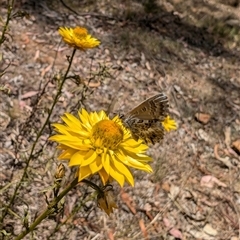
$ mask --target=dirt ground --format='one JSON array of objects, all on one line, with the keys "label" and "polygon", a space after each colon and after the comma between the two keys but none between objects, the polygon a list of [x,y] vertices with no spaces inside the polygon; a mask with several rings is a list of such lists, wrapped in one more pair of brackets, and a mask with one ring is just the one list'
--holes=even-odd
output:
[{"label": "dirt ground", "polygon": [[[149,153],[153,158],[153,175],[138,171],[134,172],[135,180],[135,187],[126,186],[122,189],[114,185],[118,209],[109,217],[96,206],[96,202],[89,198],[93,190],[80,185],[66,197],[62,213],[43,221],[32,234],[27,235],[24,239],[108,239],[112,240],[147,239],[151,240],[164,239],[227,239],[236,240],[240,238],[240,145],[240,111],[240,4],[236,1],[207,0],[117,1],[31,0],[16,1],[13,12],[20,10],[30,15],[11,19],[5,43],[0,48],[1,59],[0,63],[1,73],[11,63],[0,80],[1,89],[4,85],[10,92],[0,91],[1,126],[0,133],[0,208],[8,202],[13,193],[14,186],[22,175],[27,155],[39,128],[46,117],[50,102],[55,94],[58,76],[65,71],[68,65],[66,58],[73,51],[62,42],[57,30],[61,26],[85,26],[93,36],[101,40],[101,47],[84,52],[78,51],[69,74],[82,76],[76,81],[69,80],[64,87],[64,92],[51,118],[51,122],[60,122],[60,116],[67,111],[75,112],[82,107],[92,111],[111,109],[112,112],[123,112],[129,110],[145,99],[161,91],[165,92],[169,97],[171,117],[175,119],[178,125],[178,129],[167,134],[162,144],[151,147]],[[44,191],[53,184],[53,176],[58,162],[55,145],[46,141],[51,133],[47,126],[37,148],[36,158],[31,161],[27,178],[2,226],[9,236],[2,234],[1,239],[13,239],[24,229],[23,220],[24,216],[31,223],[46,206]],[[0,17],[5,22],[7,11],[7,1],[0,0]],[[38,106],[34,106],[38,94],[47,83],[44,95]],[[93,80],[88,84],[90,72]],[[69,169],[66,176],[72,176]],[[33,113],[30,123],[28,117]],[[71,179],[65,179],[66,185]]]}]

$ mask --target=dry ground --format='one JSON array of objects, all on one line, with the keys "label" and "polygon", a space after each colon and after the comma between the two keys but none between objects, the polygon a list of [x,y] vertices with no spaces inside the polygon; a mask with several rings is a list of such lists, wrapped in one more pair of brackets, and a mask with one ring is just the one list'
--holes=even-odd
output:
[{"label": "dry ground", "polygon": [[[85,84],[90,71],[94,74],[101,68],[103,74],[107,70],[105,78],[95,77],[87,89],[69,80],[65,86],[63,96],[51,119],[52,122],[60,121],[59,116],[66,111],[74,111],[83,106],[90,110],[111,109],[115,112],[128,110],[141,101],[157,93],[162,89],[169,96],[171,116],[178,122],[178,130],[167,134],[163,144],[152,147],[150,153],[154,158],[152,175],[141,172],[135,172],[136,183],[134,188],[126,186],[123,190],[114,185],[119,208],[109,217],[97,208],[94,201],[86,201],[91,191],[80,186],[66,198],[63,215],[43,221],[33,234],[24,239],[152,239],[239,239],[240,231],[240,157],[232,147],[233,142],[240,138],[240,8],[237,1],[198,0],[128,1],[64,1],[72,10],[66,8],[61,1],[21,0],[16,3],[15,12],[20,9],[29,13],[29,18],[15,18],[11,21],[7,40],[2,46],[0,52],[3,57],[1,64],[2,70],[10,62],[12,63],[0,80],[1,86],[5,84],[10,90],[10,94],[0,93],[1,122],[0,143],[0,183],[2,188],[0,200],[1,204],[9,201],[14,185],[19,179],[25,166],[24,162],[37,130],[45,118],[49,104],[56,91],[56,79],[52,78],[65,70],[67,66],[66,56],[72,51],[61,42],[57,30],[59,26],[86,26],[93,35],[101,40],[101,46],[85,53],[78,52],[71,70],[71,74],[79,74]],[[50,133],[48,128],[41,138],[43,145],[39,145],[38,157],[31,162],[29,176],[12,209],[17,215],[10,214],[6,216],[3,227],[6,231],[16,235],[23,229],[21,218],[27,210],[31,222],[46,205],[43,190],[51,186],[57,161],[53,144],[44,144]],[[23,124],[33,109],[37,94],[44,85],[49,80],[44,97],[37,108],[31,126],[23,133]],[[6,2],[1,0],[0,15],[5,20],[6,14]],[[196,121],[195,113],[203,113],[207,122]],[[76,207],[78,211],[64,225],[60,225]],[[22,139],[21,145],[17,141],[19,134]],[[0,236],[4,239],[13,239],[13,236],[6,237]]]}]

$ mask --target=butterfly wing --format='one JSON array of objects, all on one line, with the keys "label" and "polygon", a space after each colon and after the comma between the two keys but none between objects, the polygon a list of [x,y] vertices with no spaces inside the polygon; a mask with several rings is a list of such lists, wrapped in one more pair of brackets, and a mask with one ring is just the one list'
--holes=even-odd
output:
[{"label": "butterfly wing", "polygon": [[155,119],[164,120],[167,115],[168,111],[168,107],[169,107],[168,103],[168,99],[166,95],[162,92],[144,101],[125,115],[127,119],[128,118],[134,118],[142,120],[151,120]]},{"label": "butterfly wing", "polygon": [[137,142],[139,138],[143,140],[146,144],[154,144],[161,141],[163,139],[164,135],[164,129],[160,121],[158,120],[151,120],[147,121],[146,120],[136,123],[134,123],[130,129],[132,136]]},{"label": "butterfly wing", "polygon": [[140,104],[135,108],[122,117],[125,126],[130,130],[132,135],[135,140],[142,139],[145,143],[149,144],[150,143],[154,144],[161,141],[164,136],[164,129],[161,123],[166,117],[168,114],[168,109],[169,105],[167,96],[162,92],[152,97],[151,97]]}]

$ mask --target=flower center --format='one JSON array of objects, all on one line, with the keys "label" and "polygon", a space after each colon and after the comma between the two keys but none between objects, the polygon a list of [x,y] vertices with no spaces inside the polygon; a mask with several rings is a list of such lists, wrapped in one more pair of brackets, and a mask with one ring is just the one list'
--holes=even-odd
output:
[{"label": "flower center", "polygon": [[88,32],[87,31],[85,28],[77,27],[75,27],[73,31],[75,36],[77,37],[75,38],[81,39],[86,37]]},{"label": "flower center", "polygon": [[101,120],[93,126],[92,132],[92,136],[91,140],[93,143],[95,147],[100,148],[104,147],[106,148],[115,149],[118,145],[123,139],[123,135],[124,135],[122,128],[115,122],[111,120]]}]

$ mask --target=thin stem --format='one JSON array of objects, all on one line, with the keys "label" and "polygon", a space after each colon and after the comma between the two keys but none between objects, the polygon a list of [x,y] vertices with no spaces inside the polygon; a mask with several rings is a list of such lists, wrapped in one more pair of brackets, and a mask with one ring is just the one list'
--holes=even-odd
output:
[{"label": "thin stem", "polygon": [[70,185],[65,188],[53,201],[49,203],[48,207],[44,211],[29,227],[14,239],[15,240],[19,240],[23,238],[29,233],[33,231],[36,227],[37,225],[41,223],[41,221],[48,217],[52,212],[53,214],[55,210],[55,206],[57,206],[58,202],[72,189],[78,184],[78,177],[76,177],[70,184]]},{"label": "thin stem", "polygon": [[97,185],[90,181],[86,179],[84,179],[80,181],[83,182],[91,187],[95,190],[99,192],[100,190],[101,192],[101,188]]},{"label": "thin stem", "polygon": [[62,92],[62,88],[67,78],[68,72],[69,74],[70,68],[73,60],[74,54],[75,56],[76,49],[74,49],[71,56],[69,60],[69,64],[64,76],[53,101],[53,103],[46,119],[42,127],[37,135],[36,139],[33,144],[30,154],[26,162],[26,165],[22,176],[19,182],[16,186],[13,194],[8,204],[5,208],[2,214],[1,221],[2,222],[6,215],[8,211],[8,210],[12,205],[17,195],[17,193],[20,188],[23,181],[27,175],[27,170],[31,160],[33,156],[33,153],[37,144],[37,143],[43,132],[46,126],[48,125],[49,121],[50,118],[54,108]]},{"label": "thin stem", "polygon": [[7,19],[3,29],[2,34],[0,40],[0,46],[5,40],[5,34],[8,28],[9,23],[11,19],[11,13],[13,9],[14,1],[15,0],[12,0],[11,5],[9,0],[8,2],[8,6]]},{"label": "thin stem", "polygon": [[[25,237],[28,233],[32,232],[36,227],[38,225],[46,218],[51,214],[54,213],[56,208],[55,208],[62,198],[72,189],[78,184],[78,177],[76,177],[59,195],[50,202],[47,208],[43,212],[29,227],[14,239],[15,240],[20,240]],[[86,179],[84,179],[80,182],[83,182],[88,185],[95,189],[95,190],[100,189],[97,185]]]},{"label": "thin stem", "polygon": [[[62,220],[59,224],[56,225],[54,229],[51,233],[51,234],[47,239],[49,240],[53,238],[54,240],[54,234],[63,226],[71,219],[72,219],[75,214],[83,207],[85,203],[91,200],[97,199],[96,198],[96,192],[94,192],[94,193],[88,196],[88,197],[81,201],[80,199],[79,202],[73,209],[71,213],[69,213],[69,215],[65,217],[63,222]],[[80,181],[83,182],[84,182],[84,180]]]}]

